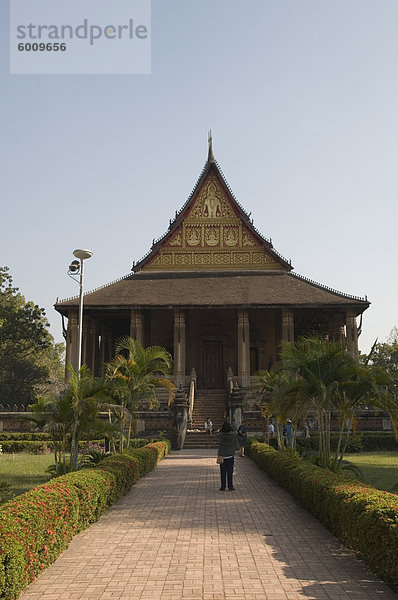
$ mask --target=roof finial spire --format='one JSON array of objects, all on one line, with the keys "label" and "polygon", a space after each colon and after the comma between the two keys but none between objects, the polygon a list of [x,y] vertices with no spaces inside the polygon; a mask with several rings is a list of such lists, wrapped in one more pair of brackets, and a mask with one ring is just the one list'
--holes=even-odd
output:
[{"label": "roof finial spire", "polygon": [[209,144],[208,153],[208,162],[215,162],[214,153],[213,155],[212,138],[212,134],[211,129],[208,133],[208,146]]}]

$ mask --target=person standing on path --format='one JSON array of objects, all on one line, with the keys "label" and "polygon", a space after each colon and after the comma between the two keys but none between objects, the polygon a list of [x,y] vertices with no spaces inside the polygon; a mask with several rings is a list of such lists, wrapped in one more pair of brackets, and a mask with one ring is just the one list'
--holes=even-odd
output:
[{"label": "person standing on path", "polygon": [[293,448],[293,433],[294,433],[292,421],[288,418],[285,426],[286,436],[286,446],[289,448]]},{"label": "person standing on path", "polygon": [[218,433],[219,439],[218,457],[223,457],[223,461],[220,465],[220,470],[221,484],[220,491],[225,491],[227,482],[229,491],[234,491],[233,480],[234,460],[234,456],[237,443],[237,433],[233,431],[231,425],[225,421]]},{"label": "person standing on path", "polygon": [[237,431],[240,451],[240,457],[245,457],[245,447],[247,439],[247,433],[245,424],[244,420],[240,426],[239,426]]}]

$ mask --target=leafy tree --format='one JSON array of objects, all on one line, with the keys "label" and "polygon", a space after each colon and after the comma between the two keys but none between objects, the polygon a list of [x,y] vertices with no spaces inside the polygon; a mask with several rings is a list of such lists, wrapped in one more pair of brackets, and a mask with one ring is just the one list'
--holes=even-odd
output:
[{"label": "leafy tree", "polygon": [[39,395],[57,395],[66,388],[64,359],[65,353],[65,343],[56,343],[52,340],[51,344],[48,347],[37,353],[36,360],[38,365],[45,368],[47,372],[47,379],[42,383],[36,385],[36,390]]},{"label": "leafy tree", "polygon": [[51,375],[54,381],[59,380],[62,350],[62,345],[56,345],[48,330],[49,325],[45,317],[45,310],[31,302],[26,301],[24,297],[12,283],[12,278],[7,267],[0,267],[0,403],[7,404],[27,405],[33,401],[40,386],[47,384]]},{"label": "leafy tree", "polygon": [[395,326],[391,331],[389,336],[387,342],[375,344],[370,357],[371,364],[382,368],[390,374],[394,380],[398,383],[398,330]]},{"label": "leafy tree", "polygon": [[389,376],[389,381],[383,386],[378,388],[378,399],[376,405],[384,410],[389,414],[395,434],[398,440],[398,328],[395,326],[390,333],[387,342],[375,344],[369,357],[369,360],[373,366],[385,371]]}]

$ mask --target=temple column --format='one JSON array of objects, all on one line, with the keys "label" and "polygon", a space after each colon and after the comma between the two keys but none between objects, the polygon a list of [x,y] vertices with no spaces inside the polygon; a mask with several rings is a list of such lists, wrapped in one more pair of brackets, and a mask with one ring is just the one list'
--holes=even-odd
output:
[{"label": "temple column", "polygon": [[98,366],[99,341],[99,337],[97,325],[97,321],[94,319],[90,319],[90,331],[89,335],[90,345],[90,364],[88,364],[93,376],[97,376]]},{"label": "temple column", "polygon": [[186,334],[185,311],[176,308],[174,311],[174,382],[176,386],[185,385],[186,355]]},{"label": "temple column", "polygon": [[68,319],[66,333],[64,333],[65,343],[66,348],[65,349],[65,378],[67,374],[67,368],[71,361],[71,325],[69,317]]},{"label": "temple column", "polygon": [[143,310],[131,309],[130,316],[130,336],[138,342],[142,346],[144,346],[144,319]]},{"label": "temple column", "polygon": [[91,355],[90,332],[90,319],[86,317],[85,319],[83,316],[82,343],[82,365],[86,365],[90,369],[91,361]]},{"label": "temple column", "polygon": [[102,325],[100,329],[100,333],[99,356],[99,373],[102,377],[105,373],[104,365],[107,360],[106,350],[107,344],[107,330],[106,326]]},{"label": "temple column", "polygon": [[346,338],[347,350],[353,357],[358,358],[359,354],[358,349],[358,337],[356,317],[355,311],[351,309],[347,309],[346,314]]},{"label": "temple column", "polygon": [[342,323],[342,318],[344,317],[338,316],[334,316],[329,319],[329,340],[333,342],[341,343],[345,343],[345,333],[344,326]]},{"label": "temple column", "polygon": [[294,320],[293,311],[288,308],[282,308],[282,343],[290,342],[288,343],[294,343]]},{"label": "temple column", "polygon": [[[67,342],[67,353],[66,368],[71,364],[74,370],[77,370],[78,362],[78,347],[79,343],[78,320],[78,311],[69,311],[68,314]],[[71,373],[66,369],[66,379],[69,379]]]},{"label": "temple column", "polygon": [[240,386],[243,388],[249,387],[250,383],[250,342],[249,321],[247,309],[239,309],[238,312],[238,374]]},{"label": "temple column", "polygon": [[106,362],[111,362],[114,357],[114,353],[113,342],[114,344],[113,333],[109,330],[107,335],[106,354]]}]

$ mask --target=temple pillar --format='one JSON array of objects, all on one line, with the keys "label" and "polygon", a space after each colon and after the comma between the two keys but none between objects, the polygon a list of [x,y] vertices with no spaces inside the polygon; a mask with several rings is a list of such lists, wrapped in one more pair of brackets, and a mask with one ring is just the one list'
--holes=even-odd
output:
[{"label": "temple pillar", "polygon": [[71,325],[70,320],[68,317],[66,332],[64,333],[65,343],[65,378],[67,378],[67,368],[71,361]]},{"label": "temple pillar", "polygon": [[329,326],[328,324],[329,332],[329,340],[333,342],[341,343],[345,343],[345,331],[344,326],[342,322],[343,317],[338,315],[337,316],[333,316],[329,318]]},{"label": "temple pillar", "polygon": [[79,333],[78,328],[78,311],[69,311],[68,314],[67,341],[67,349],[66,372],[66,379],[69,379],[70,373],[67,369],[70,363],[75,371],[76,369],[77,371],[78,361]]},{"label": "temple pillar", "polygon": [[107,356],[106,352],[107,344],[107,329],[105,326],[101,326],[100,331],[99,357],[99,373],[102,377],[105,373],[105,369],[104,366],[107,361]]},{"label": "temple pillar", "polygon": [[249,321],[247,309],[238,309],[238,371],[239,383],[242,388],[250,387],[250,342]]},{"label": "temple pillar", "polygon": [[91,319],[90,322],[89,340],[90,344],[90,362],[88,365],[93,375],[93,376],[97,376],[98,367],[99,351],[99,337],[97,323],[96,319]]},{"label": "temple pillar", "polygon": [[144,346],[144,319],[143,310],[131,309],[130,316],[130,336],[138,342],[142,346]]},{"label": "temple pillar", "polygon": [[174,311],[174,382],[176,386],[185,385],[186,354],[186,336],[185,311],[176,308]]},{"label": "temple pillar", "polygon": [[86,365],[90,369],[91,361],[91,355],[90,332],[90,319],[86,317],[85,319],[83,316],[82,340],[82,365]]},{"label": "temple pillar", "polygon": [[294,320],[293,311],[288,308],[282,308],[282,343],[290,342],[288,343],[294,343]]},{"label": "temple pillar", "polygon": [[106,352],[106,362],[111,362],[114,357],[114,350],[113,346],[114,342],[114,337],[112,332],[108,331],[107,337]]},{"label": "temple pillar", "polygon": [[356,317],[355,311],[352,309],[347,309],[346,314],[346,338],[347,350],[353,357],[358,358],[359,354],[358,349],[358,337]]}]

